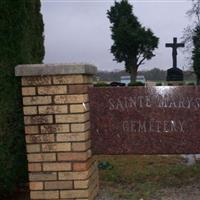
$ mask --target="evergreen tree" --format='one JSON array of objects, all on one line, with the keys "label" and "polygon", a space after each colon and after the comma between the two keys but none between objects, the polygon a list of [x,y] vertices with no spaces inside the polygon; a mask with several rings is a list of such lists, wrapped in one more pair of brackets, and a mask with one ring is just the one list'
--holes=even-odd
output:
[{"label": "evergreen tree", "polygon": [[111,52],[114,56],[117,62],[125,62],[126,71],[131,74],[131,82],[135,82],[139,66],[144,63],[145,60],[149,60],[154,56],[153,51],[158,45],[158,38],[154,36],[153,32],[149,29],[147,29],[140,24],[137,18],[133,13],[132,5],[129,4],[127,0],[123,0],[120,2],[115,2],[114,6],[113,6],[108,10],[107,14],[112,26],[111,25],[112,37],[114,43],[111,48]]},{"label": "evergreen tree", "polygon": [[193,68],[196,75],[197,80],[197,84],[200,85],[200,25],[197,25],[195,29],[194,28],[193,43],[194,47],[192,52]]},{"label": "evergreen tree", "polygon": [[44,56],[43,33],[43,23],[42,16],[40,12],[40,0],[1,0],[0,3],[0,199],[2,199],[14,190],[19,182],[26,179],[27,169],[24,138],[22,109],[20,84],[19,78],[15,78],[14,70],[15,66],[19,64],[38,63],[42,62]]}]

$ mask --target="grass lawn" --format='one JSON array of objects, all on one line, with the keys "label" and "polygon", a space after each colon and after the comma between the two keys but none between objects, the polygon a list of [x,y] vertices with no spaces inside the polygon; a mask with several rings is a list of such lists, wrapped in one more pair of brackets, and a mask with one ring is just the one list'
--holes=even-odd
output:
[{"label": "grass lawn", "polygon": [[196,164],[192,166],[187,166],[184,161],[182,157],[178,156],[131,156],[97,156],[98,162],[104,161],[108,161],[113,167],[112,169],[100,170],[100,184],[101,188],[105,188],[113,197],[113,199],[141,200],[145,200],[153,198],[155,199],[162,199],[162,189],[169,188],[178,188],[189,185],[194,184],[200,180],[200,164]]}]

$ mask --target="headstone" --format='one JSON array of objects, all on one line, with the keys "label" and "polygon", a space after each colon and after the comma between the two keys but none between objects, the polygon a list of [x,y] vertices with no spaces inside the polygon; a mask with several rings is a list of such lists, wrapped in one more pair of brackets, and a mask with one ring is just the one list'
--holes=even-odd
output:
[{"label": "headstone", "polygon": [[169,81],[183,81],[183,71],[177,67],[177,49],[181,47],[184,47],[185,46],[184,43],[177,43],[177,38],[175,38],[177,37],[173,38],[173,43],[166,43],[166,47],[171,47],[172,49],[172,55],[173,63],[173,67],[167,70],[167,76],[166,80]]}]

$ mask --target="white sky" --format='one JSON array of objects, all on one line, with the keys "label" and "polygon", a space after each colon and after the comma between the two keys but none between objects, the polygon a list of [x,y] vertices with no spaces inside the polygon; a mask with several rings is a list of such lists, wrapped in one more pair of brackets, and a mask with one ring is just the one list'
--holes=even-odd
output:
[{"label": "white sky", "polygon": [[[110,52],[110,48],[112,44],[110,26],[106,13],[110,6],[114,4],[114,0],[109,1],[97,0],[99,1],[92,0],[88,1],[64,0],[42,0],[42,11],[45,28],[45,47],[46,53],[44,61],[46,63],[74,63],[84,62],[93,64],[97,66],[99,70],[119,70],[123,69],[123,63],[119,64],[113,61],[113,57]],[[147,70],[155,67],[165,69],[172,67],[171,48],[165,48],[165,42],[173,42],[173,37],[177,37],[180,43],[184,28],[192,22],[188,18],[185,13],[191,6],[191,0],[159,0],[161,1],[142,0],[134,1],[128,1],[134,6],[134,13],[145,27],[151,28],[155,35],[160,38],[159,47],[155,52],[156,56],[149,61],[146,61],[145,65],[141,66],[140,69]],[[188,68],[188,63],[181,50],[178,50],[178,68]]]}]

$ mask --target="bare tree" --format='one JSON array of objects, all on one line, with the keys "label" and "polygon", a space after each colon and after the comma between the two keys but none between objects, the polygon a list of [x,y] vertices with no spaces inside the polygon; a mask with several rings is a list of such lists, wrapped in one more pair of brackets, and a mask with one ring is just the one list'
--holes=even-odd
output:
[{"label": "bare tree", "polygon": [[192,8],[191,9],[187,11],[187,15],[190,17],[194,17],[195,19],[195,23],[198,23],[199,25],[200,21],[200,0],[192,0]]},{"label": "bare tree", "polygon": [[183,40],[185,44],[185,48],[184,52],[189,65],[190,66],[192,67],[192,52],[193,46],[194,48],[193,41],[194,31],[197,26],[200,26],[200,0],[192,0],[192,5],[191,9],[188,10],[186,14],[187,14],[187,16],[193,20],[193,23],[187,26],[184,30],[182,40]]}]

